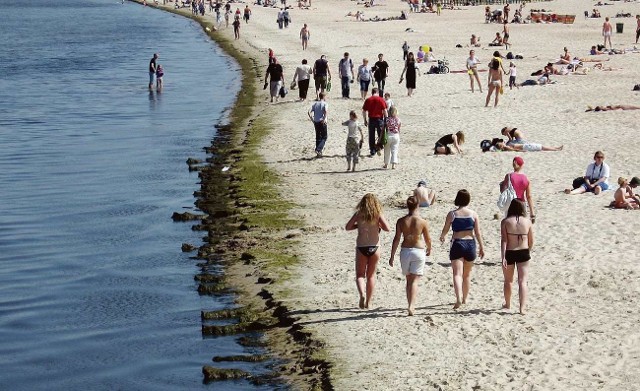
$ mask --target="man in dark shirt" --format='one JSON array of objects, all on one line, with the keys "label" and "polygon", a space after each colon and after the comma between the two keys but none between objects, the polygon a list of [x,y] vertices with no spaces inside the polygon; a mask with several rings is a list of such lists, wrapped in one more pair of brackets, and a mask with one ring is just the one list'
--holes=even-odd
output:
[{"label": "man in dark shirt", "polygon": [[316,94],[318,100],[318,95],[320,92],[324,93],[327,86],[328,81],[330,81],[331,77],[330,69],[328,63],[326,59],[326,55],[321,55],[320,59],[316,60],[313,68],[313,73],[315,82]]},{"label": "man in dark shirt", "polygon": [[381,97],[384,95],[384,91],[386,79],[388,75],[388,70],[389,66],[387,62],[383,60],[383,55],[381,52],[378,56],[378,61],[374,65],[373,69],[374,73],[374,78],[377,83],[379,94]]},{"label": "man in dark shirt", "polygon": [[[387,106],[385,101],[382,97],[378,95],[378,89],[374,87],[372,90],[372,96],[366,99],[362,108],[362,114],[365,126],[368,126],[369,136],[369,143],[370,157],[376,154],[376,135],[379,140],[381,138],[384,125],[384,119],[387,115]],[[368,115],[368,121],[367,118],[367,113]]]},{"label": "man in dark shirt", "polygon": [[271,102],[278,99],[279,94],[280,90],[284,84],[284,76],[283,67],[279,64],[275,58],[274,58],[267,68],[265,76],[265,89],[267,86],[267,77],[269,81]]},{"label": "man in dark shirt", "polygon": [[157,53],[154,53],[153,57],[150,61],[149,66],[149,89],[153,88],[155,73],[156,74],[157,67],[156,62],[159,57]]}]

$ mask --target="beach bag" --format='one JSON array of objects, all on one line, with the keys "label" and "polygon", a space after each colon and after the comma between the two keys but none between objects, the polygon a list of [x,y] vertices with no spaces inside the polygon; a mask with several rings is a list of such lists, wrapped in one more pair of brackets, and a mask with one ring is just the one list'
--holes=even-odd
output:
[{"label": "beach bag", "polygon": [[508,184],[504,191],[502,191],[498,198],[497,205],[501,211],[505,211],[508,209],[512,201],[517,198],[516,194],[510,179],[511,175],[507,177],[508,179]]},{"label": "beach bag", "polygon": [[288,91],[283,85],[280,89],[279,94],[281,98],[283,98],[287,95]]},{"label": "beach bag", "polygon": [[573,180],[572,185],[573,189],[576,189],[582,186],[585,182],[585,181],[584,177],[580,176],[582,177],[578,177]]},{"label": "beach bag", "polygon": [[330,79],[327,83],[326,87],[326,91],[329,92],[331,91],[331,82]]},{"label": "beach bag", "polygon": [[295,80],[291,82],[290,87],[291,90],[295,90],[297,87],[297,83]]}]

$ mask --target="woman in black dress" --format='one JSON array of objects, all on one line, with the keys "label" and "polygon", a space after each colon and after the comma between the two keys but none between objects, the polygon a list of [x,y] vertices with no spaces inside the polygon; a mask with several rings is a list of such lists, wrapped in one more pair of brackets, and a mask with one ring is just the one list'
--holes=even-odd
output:
[{"label": "woman in black dress", "polygon": [[461,131],[456,132],[458,133],[452,134],[448,134],[440,138],[435,144],[434,150],[434,154],[439,155],[448,155],[454,153],[450,145],[452,145],[459,154],[462,154],[462,148],[459,146],[465,143],[465,134]]},{"label": "woman in black dress", "polygon": [[406,85],[408,96],[412,96],[412,92],[416,87],[416,75],[419,74],[417,64],[413,52],[408,52],[407,58],[405,62],[405,66],[401,74],[400,83],[402,83],[403,79],[406,72]]}]

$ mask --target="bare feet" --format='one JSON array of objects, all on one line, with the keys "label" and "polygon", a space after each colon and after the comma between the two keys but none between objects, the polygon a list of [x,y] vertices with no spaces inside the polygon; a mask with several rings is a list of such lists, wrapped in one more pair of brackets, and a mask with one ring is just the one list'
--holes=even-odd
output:
[{"label": "bare feet", "polygon": [[365,301],[364,297],[361,297],[359,301],[359,307],[360,309],[364,309],[365,307]]},{"label": "bare feet", "polygon": [[460,302],[456,302],[454,306],[453,307],[454,310],[458,309],[459,307],[460,309],[461,304]]},{"label": "bare feet", "polygon": [[416,311],[412,308],[409,308],[408,311],[408,316],[412,316],[414,315],[414,311]]},{"label": "bare feet", "polygon": [[560,151],[562,151],[564,146],[562,145],[557,149]]},{"label": "bare feet", "polygon": [[509,305],[505,303],[505,304],[502,305],[502,309],[510,309],[510,305]]},{"label": "bare feet", "polygon": [[519,315],[526,315],[526,311],[522,309],[521,309],[519,313],[521,314]]}]

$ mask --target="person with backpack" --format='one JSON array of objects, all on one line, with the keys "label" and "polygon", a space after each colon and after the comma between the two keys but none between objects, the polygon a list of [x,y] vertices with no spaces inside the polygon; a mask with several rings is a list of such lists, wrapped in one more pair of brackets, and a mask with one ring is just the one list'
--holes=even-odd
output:
[{"label": "person with backpack", "polygon": [[353,62],[349,57],[349,53],[345,52],[343,58],[339,61],[338,70],[339,75],[341,82],[342,94],[342,98],[348,99],[350,92],[350,85],[354,80],[354,73]]}]

